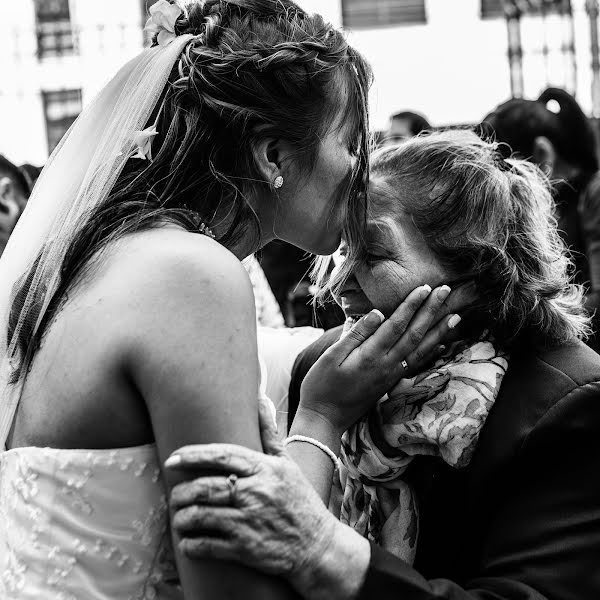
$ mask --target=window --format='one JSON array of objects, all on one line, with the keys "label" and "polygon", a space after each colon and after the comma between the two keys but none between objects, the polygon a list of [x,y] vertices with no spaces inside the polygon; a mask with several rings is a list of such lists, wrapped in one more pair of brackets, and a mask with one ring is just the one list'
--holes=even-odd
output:
[{"label": "window", "polygon": [[141,4],[142,20],[145,22],[149,16],[149,10],[151,6],[157,2],[157,0],[141,0]]},{"label": "window", "polygon": [[343,26],[349,28],[375,28],[384,26],[422,23],[426,23],[425,0],[342,0]]},{"label": "window", "polygon": [[571,5],[570,0],[481,0],[481,15],[483,19],[491,18],[504,17],[504,5],[512,6],[524,13],[535,15],[558,13],[561,14],[570,14],[571,10]]},{"label": "window", "polygon": [[51,91],[42,92],[47,132],[48,148],[50,154],[59,142],[70,126],[75,120],[81,111],[82,107],[82,98],[80,89]]},{"label": "window", "polygon": [[481,15],[483,19],[490,18],[504,17],[503,0],[482,0],[481,5]]},{"label": "window", "polygon": [[74,47],[73,33],[68,0],[34,0],[36,18],[37,42],[39,58],[60,56],[73,53]]}]

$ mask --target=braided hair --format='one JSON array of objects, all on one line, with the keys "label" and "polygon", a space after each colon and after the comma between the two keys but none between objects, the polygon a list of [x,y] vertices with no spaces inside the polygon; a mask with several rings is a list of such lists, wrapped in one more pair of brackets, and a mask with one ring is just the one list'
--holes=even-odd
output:
[{"label": "braided hair", "polygon": [[[172,222],[191,232],[201,232],[202,223],[212,227],[222,214],[228,214],[226,229],[217,232],[217,240],[228,248],[247,235],[258,246],[261,227],[247,199],[268,189],[269,183],[262,181],[252,150],[259,140],[274,137],[284,139],[297,149],[295,161],[307,175],[315,164],[320,141],[342,113],[354,144],[360,141],[349,191],[348,238],[361,227],[364,204],[360,199],[366,187],[368,163],[368,130],[367,95],[372,73],[363,58],[348,45],[342,34],[317,15],[308,14],[290,0],[197,0],[187,3],[175,26],[176,35],[190,34],[194,36],[175,63],[161,98],[146,125],[156,124],[159,134],[153,139],[153,161],[128,160],[106,200],[85,219],[67,251],[60,270],[60,283],[34,341],[25,329],[18,344],[24,350],[32,342],[37,345],[64,296],[98,251],[123,235]],[[27,273],[16,292],[16,300],[27,291]]]}]

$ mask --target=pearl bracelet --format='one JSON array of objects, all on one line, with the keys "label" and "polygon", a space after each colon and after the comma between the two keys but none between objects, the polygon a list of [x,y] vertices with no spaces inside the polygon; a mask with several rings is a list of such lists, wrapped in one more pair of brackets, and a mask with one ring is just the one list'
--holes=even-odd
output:
[{"label": "pearl bracelet", "polygon": [[296,434],[289,437],[284,440],[283,445],[286,446],[290,443],[295,441],[308,443],[318,448],[326,454],[327,454],[332,461],[334,465],[334,469],[339,469],[340,465],[339,459],[331,449],[327,446],[321,442],[316,439],[307,436],[301,435]]}]

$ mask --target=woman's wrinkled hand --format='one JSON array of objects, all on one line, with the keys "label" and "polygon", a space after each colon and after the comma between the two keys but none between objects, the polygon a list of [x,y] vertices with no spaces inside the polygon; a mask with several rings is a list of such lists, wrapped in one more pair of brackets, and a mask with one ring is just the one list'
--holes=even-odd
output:
[{"label": "woman's wrinkled hand", "polygon": [[369,410],[371,406],[401,379],[414,376],[436,358],[444,349],[442,342],[448,338],[451,330],[459,319],[457,315],[448,316],[448,306],[446,301],[450,293],[449,286],[441,286],[432,291],[428,285],[414,289],[389,318],[383,321],[373,311],[360,319],[345,337],[329,348],[310,369],[301,386],[301,397],[298,413],[317,415],[326,420],[341,434]]},{"label": "woman's wrinkled hand", "polygon": [[299,468],[288,456],[277,436],[269,410],[263,401],[261,405],[261,434],[265,454],[231,444],[214,444],[186,446],[175,451],[165,463],[166,469],[183,469],[190,473],[196,470],[211,473],[174,486],[171,494],[172,524],[181,536],[180,550],[190,558],[213,558],[237,562],[269,574],[283,576],[299,591],[304,592],[323,558],[328,552],[335,530],[341,524],[328,511]]}]

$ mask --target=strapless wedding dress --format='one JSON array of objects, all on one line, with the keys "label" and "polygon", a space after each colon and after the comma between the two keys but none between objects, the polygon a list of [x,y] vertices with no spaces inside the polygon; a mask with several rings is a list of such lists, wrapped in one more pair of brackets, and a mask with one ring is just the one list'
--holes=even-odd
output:
[{"label": "strapless wedding dress", "polygon": [[5,600],[161,600],[182,597],[171,549],[166,496],[155,446],[151,445],[109,450],[75,450],[29,447],[12,449],[0,454],[0,599]]},{"label": "strapless wedding dress", "polygon": [[[183,600],[171,544],[166,494],[155,444],[106,450],[62,449],[31,447],[16,448],[0,453],[0,600]],[[259,357],[261,370],[259,396],[267,398],[267,363]],[[287,393],[278,408],[287,421]]]}]

